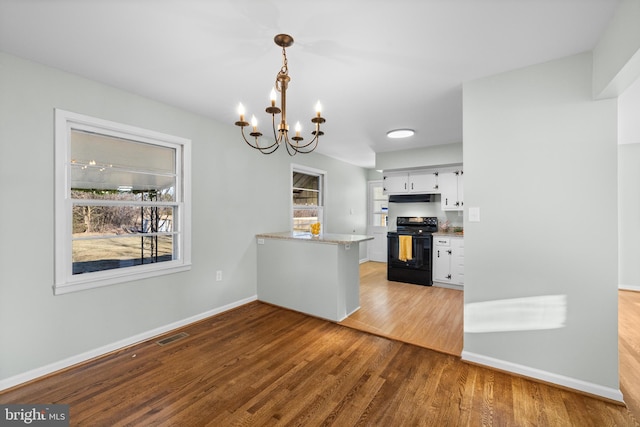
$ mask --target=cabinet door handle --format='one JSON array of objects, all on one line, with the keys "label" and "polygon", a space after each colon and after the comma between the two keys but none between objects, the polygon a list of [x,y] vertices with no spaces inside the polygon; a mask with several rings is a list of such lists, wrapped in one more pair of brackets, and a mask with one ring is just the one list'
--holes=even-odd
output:
[{"label": "cabinet door handle", "polygon": [[447,250],[447,252],[450,256],[452,253],[452,251],[451,250]]},{"label": "cabinet door handle", "polygon": [[414,188],[414,184],[412,181],[411,186],[411,190],[415,189]]},{"label": "cabinet door handle", "polygon": [[437,256],[439,259],[440,255],[440,250],[438,250],[437,252]]},{"label": "cabinet door handle", "polygon": [[405,181],[404,186],[405,191],[407,188],[407,184]]}]

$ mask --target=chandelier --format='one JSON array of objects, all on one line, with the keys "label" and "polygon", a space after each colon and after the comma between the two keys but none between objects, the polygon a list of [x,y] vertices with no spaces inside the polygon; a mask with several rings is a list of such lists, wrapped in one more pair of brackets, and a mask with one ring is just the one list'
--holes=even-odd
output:
[{"label": "chandelier", "polygon": [[[264,154],[270,154],[274,152],[284,143],[290,156],[300,153],[306,154],[314,151],[318,144],[319,137],[325,133],[320,130],[320,125],[326,121],[321,115],[321,106],[318,100],[316,107],[316,116],[311,119],[315,128],[311,133],[314,137],[308,142],[303,142],[304,138],[300,136],[301,129],[299,121],[295,127],[295,136],[289,138],[289,126],[287,122],[286,99],[286,91],[290,80],[286,52],[286,48],[292,45],[294,41],[290,35],[284,34],[279,34],[274,37],[274,42],[282,48],[282,66],[276,77],[275,88],[271,90],[271,105],[264,110],[272,116],[273,135],[275,140],[272,144],[260,145],[260,138],[263,134],[258,130],[256,117],[252,116],[251,122],[252,130],[249,134],[253,141],[248,140],[243,129],[251,124],[246,121],[244,107],[240,104],[238,110],[240,118],[235,124],[241,128],[241,133],[244,140],[248,145]],[[280,107],[276,107],[276,91],[280,93]],[[279,113],[279,123],[276,125],[276,117]]]}]

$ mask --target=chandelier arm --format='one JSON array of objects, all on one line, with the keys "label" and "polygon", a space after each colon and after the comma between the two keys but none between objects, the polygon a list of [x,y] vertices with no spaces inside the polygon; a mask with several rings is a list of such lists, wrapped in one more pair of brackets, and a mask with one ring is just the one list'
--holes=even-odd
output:
[{"label": "chandelier arm", "polygon": [[[278,147],[278,143],[276,142],[268,146],[264,147],[260,147],[259,142],[258,136],[254,137],[255,139],[255,145],[250,142],[246,137],[244,133],[244,127],[241,127],[241,134],[244,140],[250,147],[255,149],[258,150],[264,154],[270,154],[274,152]],[[273,149],[273,150],[267,152],[267,150]]]},{"label": "chandelier arm", "polygon": [[290,142],[287,136],[286,140],[286,144],[285,145],[289,156],[293,156],[297,154],[298,152]]},{"label": "chandelier arm", "polygon": [[299,145],[297,144],[293,145],[292,143],[293,148],[297,150],[295,151],[300,151],[300,149],[303,149],[311,145],[315,142],[317,143],[319,136],[317,133],[312,140],[307,143],[303,145]]},{"label": "chandelier arm", "polygon": [[275,119],[275,114],[272,114],[272,126],[274,139],[276,142],[274,143],[279,144],[282,140],[282,133],[280,136],[276,130]]},{"label": "chandelier arm", "polygon": [[[305,144],[301,146],[297,146],[292,144],[291,147],[296,153],[308,154],[315,150],[318,144],[319,140],[319,134],[316,134],[312,140],[306,144]],[[306,148],[312,145],[313,143],[313,148],[307,149]]]}]

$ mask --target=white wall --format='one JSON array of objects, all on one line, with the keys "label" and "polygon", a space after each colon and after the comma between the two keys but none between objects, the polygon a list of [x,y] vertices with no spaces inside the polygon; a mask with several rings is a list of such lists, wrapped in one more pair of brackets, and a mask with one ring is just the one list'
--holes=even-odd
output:
[{"label": "white wall", "polygon": [[583,54],[466,83],[463,87],[465,191],[465,212],[472,207],[480,208],[480,222],[470,222],[465,217],[465,304],[549,295],[566,296],[566,323],[558,329],[476,333],[465,333],[463,357],[468,359],[620,400],[618,380],[617,325],[617,181],[616,100],[592,101],[592,54]]},{"label": "white wall", "polygon": [[[316,154],[291,158],[284,151],[265,156],[247,147],[241,139],[237,128],[63,72],[0,53],[0,175],[3,199],[0,222],[0,389],[68,362],[176,323],[251,300],[256,294],[256,233],[288,230],[289,224],[291,161],[327,171],[326,231],[366,233],[366,170]],[[193,223],[192,270],[184,273],[54,297],[52,292],[54,247],[53,230],[53,128],[54,107],[192,139]],[[223,270],[223,281],[215,282],[215,270]]]},{"label": "white wall", "polygon": [[620,96],[640,75],[640,24],[640,0],[620,0],[613,17],[593,50],[593,64],[592,93],[596,99]]},{"label": "white wall", "polygon": [[638,118],[640,115],[640,77],[618,97],[618,144],[635,144],[640,143],[640,121]]},{"label": "white wall", "polygon": [[[618,178],[619,213],[619,282],[620,288],[640,291],[640,166],[640,143],[634,144],[623,144],[618,146]],[[640,107],[635,113],[640,113]]]},{"label": "white wall", "polygon": [[433,166],[437,166],[456,165],[462,163],[463,143],[452,143],[416,149],[412,149],[378,153],[376,155],[376,170],[387,170],[417,168],[421,168]]}]

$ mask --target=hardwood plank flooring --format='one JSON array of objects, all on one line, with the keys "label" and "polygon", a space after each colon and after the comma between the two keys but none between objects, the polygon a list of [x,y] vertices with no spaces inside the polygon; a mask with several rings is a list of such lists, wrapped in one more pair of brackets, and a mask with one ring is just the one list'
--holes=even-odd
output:
[{"label": "hardwood plank flooring", "polygon": [[436,350],[448,354],[460,356],[463,348],[463,292],[458,290],[386,281],[386,263],[368,262],[360,265],[360,309],[339,324],[367,332]]},{"label": "hardwood plank flooring", "polygon": [[478,366],[464,363],[454,356],[366,333],[330,322],[259,302],[254,302],[169,333],[186,332],[189,336],[164,346],[157,345],[154,339],[2,393],[0,403],[65,403],[70,405],[70,421],[73,426],[258,426],[266,425],[405,426],[639,426],[625,407]]},{"label": "hardwood plank flooring", "polygon": [[637,419],[640,419],[640,292],[626,291],[619,291],[618,310],[619,352],[619,363],[620,387],[624,397],[625,402]]},{"label": "hardwood plank flooring", "polygon": [[[463,295],[460,291],[392,282],[386,281],[386,263],[367,262],[360,265],[361,283],[361,309],[339,324],[367,332],[450,354],[460,356],[463,344]],[[627,405],[636,418],[640,420],[640,327],[640,292],[626,291],[619,291],[619,363],[620,387]],[[422,325],[434,325],[430,328],[421,327]]]},{"label": "hardwood plank flooring", "polygon": [[[389,282],[385,281],[384,264],[368,263],[361,265],[362,309],[349,328],[269,305],[256,302],[164,335],[186,332],[190,336],[162,347],[155,343],[160,337],[1,393],[0,403],[68,403],[71,408],[71,425],[103,426],[299,425],[452,425],[637,426],[640,418],[640,314],[640,292],[619,291],[619,334],[621,388],[628,408],[533,381],[461,362],[458,357],[462,347],[462,292]],[[436,290],[425,298],[434,308],[410,310],[427,290]],[[438,328],[415,327],[428,322]],[[367,330],[376,336],[355,329]]]}]

